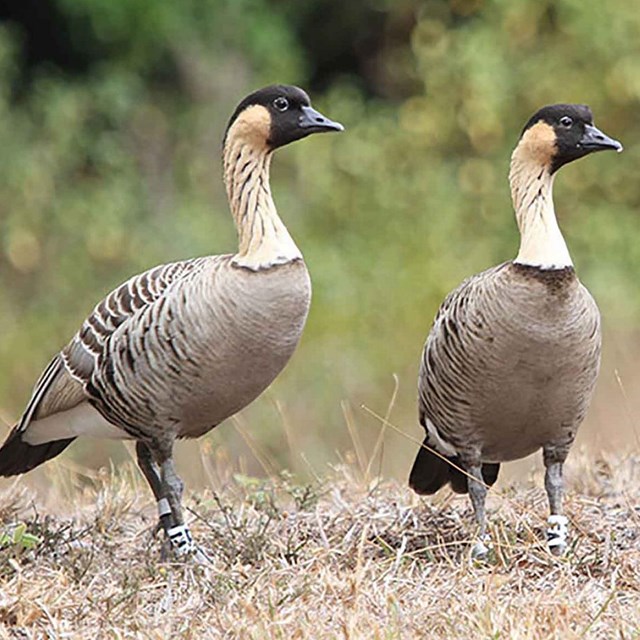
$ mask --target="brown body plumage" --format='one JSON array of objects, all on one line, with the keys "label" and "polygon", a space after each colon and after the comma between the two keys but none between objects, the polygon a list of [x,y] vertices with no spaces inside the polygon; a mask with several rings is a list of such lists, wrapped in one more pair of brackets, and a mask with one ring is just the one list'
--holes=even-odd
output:
[{"label": "brown body plumage", "polygon": [[598,375],[601,345],[600,314],[592,296],[578,280],[555,217],[551,191],[555,172],[562,164],[595,150],[622,147],[594,128],[589,108],[575,105],[556,105],[543,109],[530,120],[513,155],[510,179],[522,244],[517,258],[468,279],[448,296],[440,308],[424,348],[419,377],[419,418],[428,434],[411,471],[410,484],[418,493],[431,494],[449,482],[457,493],[470,492],[481,534],[477,552],[483,554],[485,487],[496,481],[500,462],[519,459],[543,448],[547,474],[546,483],[551,509],[550,545],[561,549],[565,544],[562,510],[562,465],[588,408]]}]

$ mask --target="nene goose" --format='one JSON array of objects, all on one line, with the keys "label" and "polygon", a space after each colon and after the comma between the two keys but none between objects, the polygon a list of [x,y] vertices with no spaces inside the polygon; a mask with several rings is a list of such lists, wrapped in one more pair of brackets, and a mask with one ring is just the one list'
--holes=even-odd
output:
[{"label": "nene goose", "polygon": [[448,483],[456,493],[469,493],[479,533],[471,554],[480,558],[486,554],[485,503],[487,487],[496,481],[501,462],[522,458],[542,448],[546,471],[545,485],[550,507],[548,546],[553,553],[562,553],[566,545],[567,520],[562,511],[563,464],[589,404],[599,370],[601,339],[599,310],[587,289],[579,282],[553,210],[552,187],[556,172],[564,165],[593,152],[607,149],[622,150],[622,145],[595,128],[589,107],[582,105],[561,104],[543,107],[529,120],[512,155],[509,179],[521,241],[517,258],[467,279],[445,299],[438,312],[424,348],[419,375],[419,419],[427,434],[410,473],[409,485],[419,494],[432,494]]},{"label": "nene goose", "polygon": [[225,134],[223,149],[224,182],[240,242],[237,254],[202,257],[159,266],[128,280],[100,302],[68,345],[54,357],[37,382],[25,412],[0,450],[0,476],[23,474],[60,453],[79,435],[135,440],[138,463],[155,496],[161,525],[177,556],[196,548],[181,511],[182,484],[174,468],[172,452],[175,439],[199,437],[253,401],[276,377],[289,360],[301,336],[309,308],[311,293],[309,276],[302,255],[276,211],[268,179],[273,150],[314,133],[343,130],[343,126],[328,119],[311,107],[307,94],[296,86],[266,86],[244,99],[233,113]]}]

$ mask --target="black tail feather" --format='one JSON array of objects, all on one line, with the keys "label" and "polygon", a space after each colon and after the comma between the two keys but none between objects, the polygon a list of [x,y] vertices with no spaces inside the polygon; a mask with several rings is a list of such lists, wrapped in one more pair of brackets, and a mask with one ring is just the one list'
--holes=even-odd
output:
[{"label": "black tail feather", "polygon": [[[468,494],[468,483],[466,475],[456,468],[450,466],[450,482],[452,490],[457,494]],[[457,458],[452,458],[451,461],[458,466],[460,466],[460,460]]]},{"label": "black tail feather", "polygon": [[31,445],[22,441],[21,432],[14,428],[0,449],[0,476],[15,476],[29,471],[59,454],[71,444],[75,438],[58,440],[37,445]]},{"label": "black tail feather", "polygon": [[426,447],[430,445],[425,437],[424,446],[420,447],[410,474],[409,481],[410,487],[420,495],[431,495],[450,482],[450,469],[453,469],[448,462],[438,456]]},{"label": "black tail feather", "polygon": [[[443,459],[425,447],[430,446],[426,437],[423,445],[419,450],[409,477],[409,486],[420,495],[431,495],[447,484],[450,484],[453,491],[459,494],[468,494],[468,487],[467,476],[455,467],[462,467],[459,457],[447,457]],[[496,482],[500,467],[500,463],[482,463],[482,474],[485,484],[491,486]]]},{"label": "black tail feather", "polygon": [[[455,493],[462,494],[468,493],[468,477],[456,468],[450,466],[450,481],[452,489]],[[500,463],[482,463],[482,474],[483,480],[486,485],[491,486],[495,483],[498,477],[500,467]],[[460,467],[460,460],[457,458],[449,458],[450,461]]]},{"label": "black tail feather", "polygon": [[500,467],[500,463],[483,463],[482,468],[482,474],[484,482],[489,486],[492,486],[497,480],[499,473]]}]

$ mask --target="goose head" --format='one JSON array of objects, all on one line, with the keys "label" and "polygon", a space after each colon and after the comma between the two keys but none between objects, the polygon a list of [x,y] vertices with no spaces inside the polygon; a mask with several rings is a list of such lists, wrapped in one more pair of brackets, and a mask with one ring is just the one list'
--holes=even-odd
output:
[{"label": "goose head", "polygon": [[312,107],[308,95],[299,87],[284,85],[271,85],[252,93],[241,101],[230,119],[225,136],[225,144],[232,139],[269,151],[271,151],[312,134],[335,131],[343,131],[344,127],[340,124],[327,118]]},{"label": "goose head", "polygon": [[588,105],[570,104],[556,104],[546,106],[537,111],[529,120],[525,126],[514,154],[520,161],[547,169],[549,173],[553,174],[564,165],[596,151],[613,150],[620,152],[623,148],[620,142],[611,138],[598,129],[593,122],[593,115]]}]

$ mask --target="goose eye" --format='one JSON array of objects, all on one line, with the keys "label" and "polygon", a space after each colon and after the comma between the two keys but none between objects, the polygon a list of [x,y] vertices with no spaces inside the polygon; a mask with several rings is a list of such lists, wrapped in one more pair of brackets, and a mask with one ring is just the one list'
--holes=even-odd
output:
[{"label": "goose eye", "polygon": [[566,128],[570,128],[573,124],[573,120],[571,117],[567,116],[563,116],[560,120],[560,124]]},{"label": "goose eye", "polygon": [[276,109],[282,112],[286,111],[289,107],[289,103],[287,99],[283,97],[279,97],[274,100],[273,104]]}]

